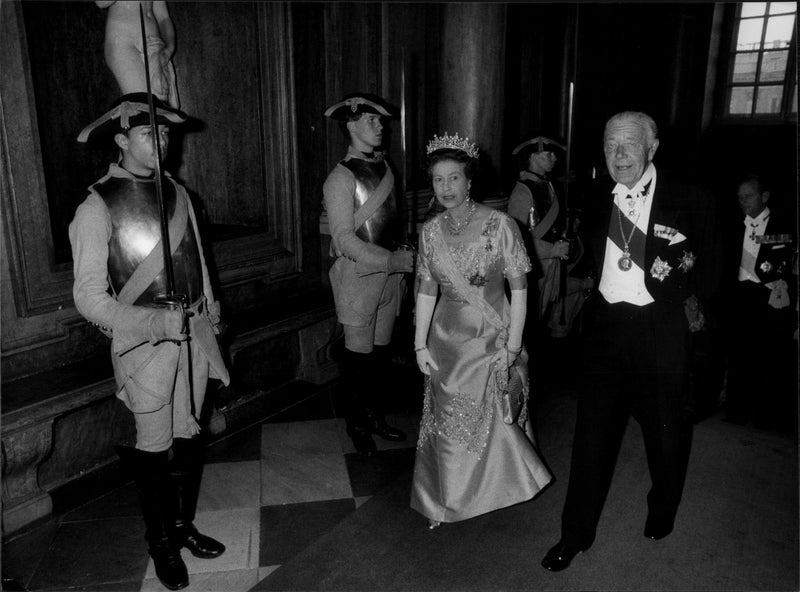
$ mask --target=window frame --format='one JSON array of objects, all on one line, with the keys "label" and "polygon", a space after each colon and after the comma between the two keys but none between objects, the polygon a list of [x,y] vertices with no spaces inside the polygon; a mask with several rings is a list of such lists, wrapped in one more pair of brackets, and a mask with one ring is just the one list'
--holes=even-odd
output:
[{"label": "window frame", "polygon": [[[797,121],[797,111],[792,111],[794,98],[797,92],[797,77],[792,75],[796,72],[797,56],[797,11],[772,14],[769,13],[771,2],[766,2],[764,14],[750,17],[741,17],[743,2],[727,5],[726,23],[722,40],[724,49],[722,58],[724,66],[721,70],[720,90],[717,103],[717,120],[721,123],[761,124],[770,123],[783,124]],[[780,51],[788,51],[785,73],[780,84],[782,88],[780,112],[774,113],[757,113],[758,89],[771,86],[779,86],[773,81],[764,81],[760,79],[765,55]],[[764,47],[764,38],[766,34],[768,18],[793,13],[795,20],[788,48],[768,49]],[[755,50],[737,50],[736,45],[741,21],[763,18],[759,48]],[[737,55],[748,53],[752,51],[757,54],[756,69],[752,80],[738,83],[733,81],[735,59]],[[732,90],[736,88],[753,88],[753,100],[749,113],[729,113]]]}]

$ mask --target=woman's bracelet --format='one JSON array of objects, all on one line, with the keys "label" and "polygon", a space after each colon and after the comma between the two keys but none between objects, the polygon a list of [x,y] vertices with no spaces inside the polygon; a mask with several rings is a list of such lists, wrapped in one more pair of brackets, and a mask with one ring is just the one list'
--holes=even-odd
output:
[{"label": "woman's bracelet", "polygon": [[429,349],[425,346],[420,346],[422,347],[417,347],[413,350],[416,352],[418,352]]},{"label": "woman's bracelet", "polygon": [[514,347],[506,346],[506,348],[509,353],[520,354],[522,350],[522,346],[516,347],[517,348]]}]

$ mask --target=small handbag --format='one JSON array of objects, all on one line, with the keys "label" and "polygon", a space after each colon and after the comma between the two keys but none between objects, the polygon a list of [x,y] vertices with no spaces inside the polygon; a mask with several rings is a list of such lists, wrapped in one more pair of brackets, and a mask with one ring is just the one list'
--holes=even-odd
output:
[{"label": "small handbag", "polygon": [[501,400],[502,416],[503,422],[510,425],[517,422],[527,399],[526,395],[527,385],[522,373],[527,374],[524,369],[527,363],[527,352],[523,351],[513,365],[509,368],[502,368],[497,371],[497,376],[498,386],[501,390]]},{"label": "small handbag", "polygon": [[519,373],[516,368],[512,367],[509,371],[510,376],[502,397],[503,421],[507,424],[512,424],[516,422],[519,417],[524,401],[523,383]]}]

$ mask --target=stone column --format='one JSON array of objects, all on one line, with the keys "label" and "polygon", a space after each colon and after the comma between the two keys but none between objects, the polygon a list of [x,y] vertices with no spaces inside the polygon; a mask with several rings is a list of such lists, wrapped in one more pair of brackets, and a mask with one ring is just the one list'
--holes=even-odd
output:
[{"label": "stone column", "polygon": [[445,3],[443,7],[442,55],[440,75],[441,100],[438,111],[439,133],[446,131],[468,137],[479,144],[482,155],[481,178],[475,181],[483,195],[475,197],[490,198],[501,192],[499,168],[501,162],[505,76],[505,63],[506,5],[498,3]]}]

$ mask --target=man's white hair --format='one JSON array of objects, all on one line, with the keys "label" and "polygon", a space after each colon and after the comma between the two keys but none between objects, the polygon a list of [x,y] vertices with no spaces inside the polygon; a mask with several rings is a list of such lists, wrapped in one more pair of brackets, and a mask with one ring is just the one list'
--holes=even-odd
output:
[{"label": "man's white hair", "polygon": [[653,118],[645,113],[636,111],[624,111],[614,115],[606,122],[606,130],[612,122],[619,120],[626,119],[633,120],[645,130],[647,140],[650,147],[658,139],[658,131],[657,126]]}]

